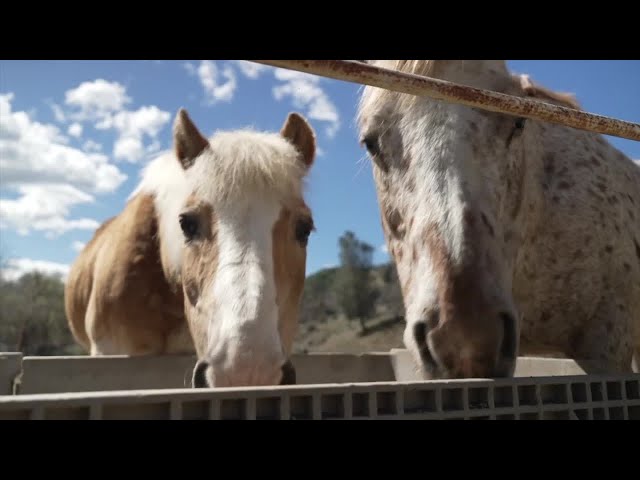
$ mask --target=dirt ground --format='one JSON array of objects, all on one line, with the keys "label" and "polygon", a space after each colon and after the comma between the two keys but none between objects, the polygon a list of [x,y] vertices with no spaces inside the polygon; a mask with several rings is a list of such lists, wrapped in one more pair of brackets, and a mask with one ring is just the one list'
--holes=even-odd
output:
[{"label": "dirt ground", "polygon": [[[371,319],[367,324],[367,332],[362,336],[359,323],[355,321],[349,321],[342,317],[336,317],[320,323],[301,323],[294,349],[294,353],[321,352],[348,353],[364,353],[374,351],[388,351],[393,348],[405,348],[402,337],[405,324],[403,318],[379,318]],[[564,353],[551,350],[541,350],[524,347],[520,355],[544,358],[567,358]]]},{"label": "dirt ground", "polygon": [[349,321],[341,317],[329,319],[323,323],[301,324],[294,349],[295,353],[318,352],[361,353],[372,351],[387,351],[393,348],[404,348],[402,340],[404,321],[400,318],[383,318],[371,319],[367,324],[366,334],[361,334],[360,324],[355,321]]}]

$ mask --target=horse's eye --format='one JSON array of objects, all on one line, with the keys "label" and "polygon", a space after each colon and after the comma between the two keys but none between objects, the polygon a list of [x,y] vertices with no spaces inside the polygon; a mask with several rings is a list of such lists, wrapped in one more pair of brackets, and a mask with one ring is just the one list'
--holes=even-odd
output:
[{"label": "horse's eye", "polygon": [[187,240],[191,240],[198,232],[198,222],[197,218],[193,215],[187,214],[181,214],[179,218],[180,226]]},{"label": "horse's eye", "polygon": [[361,144],[365,147],[369,154],[373,157],[377,156],[380,152],[379,144],[377,136],[370,135],[366,137],[361,140]]},{"label": "horse's eye", "polygon": [[295,231],[296,239],[302,246],[306,246],[308,242],[308,239],[314,227],[312,222],[308,218],[303,220],[298,220],[296,224]]},{"label": "horse's eye", "polygon": [[374,163],[384,172],[388,172],[388,166],[385,161],[382,157],[378,137],[374,135],[366,135],[361,141],[361,143],[366,149]]},{"label": "horse's eye", "polygon": [[507,147],[510,145],[513,140],[521,135],[524,128],[526,122],[526,118],[520,117],[515,120],[514,127],[511,131],[506,141]]}]

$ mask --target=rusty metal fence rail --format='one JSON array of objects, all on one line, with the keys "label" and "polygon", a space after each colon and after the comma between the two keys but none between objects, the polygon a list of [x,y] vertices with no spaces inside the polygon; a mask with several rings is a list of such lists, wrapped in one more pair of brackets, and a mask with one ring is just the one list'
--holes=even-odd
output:
[{"label": "rusty metal fence rail", "polygon": [[427,96],[435,99],[490,111],[559,124],[582,130],[633,140],[640,141],[640,124],[608,117],[527,98],[519,97],[463,85],[443,80],[382,68],[357,61],[343,60],[252,60],[252,62],[316,75],[334,79],[388,89],[392,91],[419,96]]}]

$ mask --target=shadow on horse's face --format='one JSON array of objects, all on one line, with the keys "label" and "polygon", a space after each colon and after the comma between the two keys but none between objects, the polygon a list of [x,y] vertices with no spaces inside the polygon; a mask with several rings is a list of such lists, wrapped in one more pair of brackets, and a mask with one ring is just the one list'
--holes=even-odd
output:
[{"label": "shadow on horse's face", "polygon": [[[532,132],[522,119],[433,100],[365,87],[359,112],[360,140],[374,163],[374,175],[384,231],[389,251],[396,264],[404,298],[407,324],[403,339],[429,378],[505,377],[513,375],[518,349],[519,328],[518,315],[511,293],[512,239],[517,236],[522,194],[522,180],[525,174],[524,151],[528,148]],[[516,94],[518,86],[501,62],[485,61],[421,61],[422,73],[465,84]]]},{"label": "shadow on horse's face", "polygon": [[219,133],[210,140],[204,139],[183,110],[176,119],[174,134],[176,156],[185,169],[189,193],[177,219],[182,237],[181,274],[187,318],[198,356],[192,379],[193,387],[224,387],[274,385],[296,381],[288,358],[295,333],[299,304],[305,278],[307,241],[314,225],[311,214],[302,197],[302,182],[313,162],[315,151],[315,138],[312,130],[303,118],[295,114],[290,114],[280,133],[268,134],[244,131]]}]

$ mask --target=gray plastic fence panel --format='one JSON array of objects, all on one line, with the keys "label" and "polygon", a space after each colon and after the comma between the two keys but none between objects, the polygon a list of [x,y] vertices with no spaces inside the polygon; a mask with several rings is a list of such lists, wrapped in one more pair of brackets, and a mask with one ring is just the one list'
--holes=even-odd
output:
[{"label": "gray plastic fence panel", "polygon": [[[20,394],[159,389],[178,389],[190,386],[191,373],[196,358],[190,355],[136,357],[118,356],[93,357],[83,356],[61,357],[22,357],[22,371],[16,382],[14,393]],[[395,349],[388,352],[357,354],[317,353],[294,355],[291,360],[297,371],[298,384],[315,384],[362,383],[424,380],[419,375],[410,353],[403,349]],[[581,365],[573,360],[523,357],[518,359],[515,377],[585,374]],[[7,373],[0,375],[7,393],[11,392],[10,386],[16,375],[15,357],[11,366],[5,369]]]},{"label": "gray plastic fence panel", "polygon": [[14,381],[19,378],[22,368],[22,353],[8,353],[0,352],[0,395],[11,395],[13,392]]},{"label": "gray plastic fence panel", "polygon": [[253,388],[156,390],[0,396],[0,419],[85,419],[222,420],[245,420],[396,419],[520,419],[569,419],[640,420],[640,374],[625,375],[526,377],[495,380],[472,380],[309,385]]},{"label": "gray plastic fence panel", "polygon": [[19,353],[0,353],[0,419],[611,419],[640,419],[640,374],[616,375],[586,375],[586,363],[565,359],[522,357],[518,359],[515,378],[422,381],[409,352],[400,348],[389,352],[358,354],[319,353],[296,355],[292,358],[298,374],[298,385],[260,388],[194,389],[187,388],[195,360],[193,356],[105,357],[24,357]]}]

